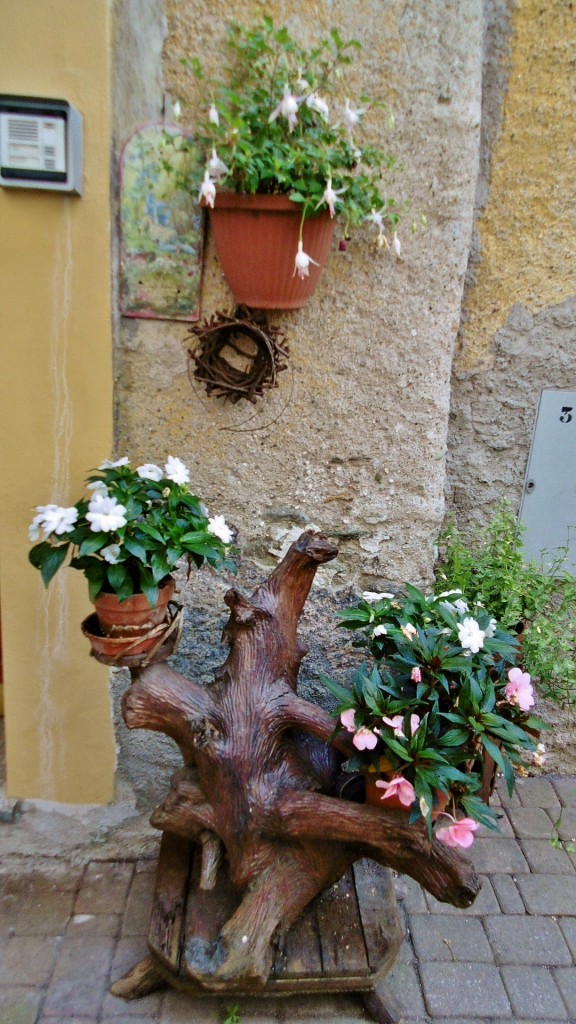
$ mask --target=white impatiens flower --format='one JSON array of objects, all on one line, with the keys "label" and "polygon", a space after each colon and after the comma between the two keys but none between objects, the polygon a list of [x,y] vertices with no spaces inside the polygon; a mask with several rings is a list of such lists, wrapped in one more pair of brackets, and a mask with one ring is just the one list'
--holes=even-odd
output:
[{"label": "white impatiens flower", "polygon": [[37,542],[40,538],[40,528],[42,524],[43,518],[42,514],[37,514],[34,518],[28,529],[28,537],[31,542]]},{"label": "white impatiens flower", "polygon": [[288,86],[285,86],[283,98],[269,117],[269,123],[273,122],[278,116],[282,116],[288,121],[289,131],[292,132],[297,122],[297,115],[299,103],[297,97],[292,94]]},{"label": "white impatiens flower", "polygon": [[397,235],[397,233],[395,230],[393,237],[392,244],[392,248],[396,256],[400,258],[401,252],[401,243]]},{"label": "white impatiens flower", "polygon": [[394,595],[392,593],[382,592],[376,592],[366,591],[362,593],[362,599],[369,603],[374,603],[381,600],[386,599],[393,599]]},{"label": "white impatiens flower", "polygon": [[224,162],[219,158],[215,149],[212,149],[212,153],[210,159],[207,164],[207,172],[212,178],[217,179],[228,174],[228,168]]},{"label": "white impatiens flower", "polygon": [[112,469],[127,465],[130,461],[128,457],[123,457],[116,461],[105,460],[99,467],[100,470]]},{"label": "white impatiens flower", "polygon": [[91,524],[90,528],[92,532],[112,532],[117,530],[126,525],[127,521],[126,516],[126,508],[122,505],[114,497],[105,497],[96,493],[90,502],[86,516],[87,521]]},{"label": "white impatiens flower", "polygon": [[486,638],[492,638],[495,634],[498,624],[496,618],[491,618],[488,625],[484,630]]},{"label": "white impatiens flower", "polygon": [[109,491],[106,485],[103,480],[97,480],[88,484],[87,485],[87,489],[93,492],[93,496],[98,493],[104,496],[108,496]]},{"label": "white impatiens flower", "polygon": [[63,507],[53,504],[35,507],[37,514],[29,528],[29,540],[34,541],[39,539],[40,527],[43,529],[45,538],[53,534],[61,535],[69,531],[74,525],[78,518],[78,510],[74,507]]},{"label": "white impatiens flower", "polygon": [[164,478],[164,471],[158,466],[154,464],[144,464],[136,469],[137,475],[142,479],[158,482]]},{"label": "white impatiens flower", "polygon": [[477,621],[471,617],[466,617],[458,626],[457,630],[460,643],[465,650],[469,650],[472,654],[478,653],[484,646],[485,632],[481,630]]},{"label": "white impatiens flower", "polygon": [[121,548],[119,544],[111,544],[100,550],[101,555],[109,564],[116,564],[120,560]]},{"label": "white impatiens flower", "polygon": [[207,528],[207,532],[219,538],[226,545],[230,544],[233,538],[233,532],[227,524],[226,524],[224,516],[217,516],[210,518]]},{"label": "white impatiens flower", "polygon": [[303,251],[303,242],[299,240],[298,247],[298,251],[295,258],[295,264],[293,276],[297,274],[302,280],[309,275],[309,267],[310,263],[320,267],[320,264]]},{"label": "white impatiens flower", "polygon": [[190,479],[188,470],[182,460],[177,457],[169,456],[164,467],[164,471],[166,478],[177,484],[184,484],[189,483]]},{"label": "white impatiens flower", "polygon": [[317,208],[325,202],[328,207],[331,218],[333,218],[335,214],[335,207],[337,203],[342,203],[343,201],[338,197],[347,190],[344,188],[337,190],[332,189],[332,181],[331,177],[328,177],[325,190],[316,208]]},{"label": "white impatiens flower", "polygon": [[378,624],[373,630],[372,636],[375,638],[379,636],[386,635],[388,632],[387,628],[382,624]]},{"label": "white impatiens flower", "polygon": [[463,616],[469,611],[469,607],[467,603],[464,599],[460,598],[454,602],[454,607],[459,614]]},{"label": "white impatiens flower", "polygon": [[206,170],[203,181],[199,190],[198,199],[199,203],[204,198],[207,205],[213,209],[216,192],[215,182],[211,179],[209,170]]},{"label": "white impatiens flower", "polygon": [[220,123],[219,116],[217,109],[214,103],[212,103],[209,109],[209,113],[208,115],[210,123],[214,125],[219,126]]},{"label": "white impatiens flower", "polygon": [[306,100],[306,106],[320,115],[324,121],[329,122],[329,109],[326,101],[313,92]]}]

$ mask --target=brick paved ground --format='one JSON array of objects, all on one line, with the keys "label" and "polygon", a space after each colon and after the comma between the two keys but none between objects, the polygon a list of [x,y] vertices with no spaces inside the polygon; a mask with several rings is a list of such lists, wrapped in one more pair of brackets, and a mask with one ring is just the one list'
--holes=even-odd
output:
[{"label": "brick paved ground", "polygon": [[[398,894],[406,925],[406,941],[388,983],[404,1009],[406,1024],[543,1024],[552,1021],[576,1022],[576,779],[544,777],[519,781],[512,800],[499,788],[504,816],[500,835],[481,833],[474,844],[472,858],[486,880],[474,906],[463,912],[439,903],[408,878],[398,878]],[[109,984],[146,954],[146,937],[154,874],[153,850],[145,859],[109,859],[105,843],[97,856],[77,867],[68,857],[13,858],[0,869],[0,1024],[222,1024],[235,1000],[210,998],[198,1000],[171,990],[129,1004],[108,994]],[[303,1024],[314,1021],[354,1024],[368,1019],[356,996],[241,1000],[238,1005],[241,1024],[275,1021]]]}]

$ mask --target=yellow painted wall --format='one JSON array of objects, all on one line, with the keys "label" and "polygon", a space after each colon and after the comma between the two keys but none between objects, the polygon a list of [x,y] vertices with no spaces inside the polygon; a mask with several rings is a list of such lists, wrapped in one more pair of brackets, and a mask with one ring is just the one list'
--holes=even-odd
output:
[{"label": "yellow painted wall", "polygon": [[38,191],[0,189],[0,294],[2,470],[0,477],[0,585],[2,616],[8,796],[67,802],[104,803],[112,799],[115,755],[107,670],[89,658],[87,643],[80,633],[80,621],[90,610],[84,578],[72,570],[61,571],[46,593],[38,572],[29,565],[27,530],[36,504],[72,504],[82,495],[85,473],[112,453],[112,353],[110,239],[110,0],[3,0],[0,35],[0,92],[67,99],[84,117],[84,194],[82,198]]},{"label": "yellow painted wall", "polygon": [[576,289],[576,205],[574,201],[576,162],[574,155],[574,99],[576,85],[574,5],[558,0],[543,4],[537,0],[519,0],[513,7],[509,82],[504,102],[501,133],[493,152],[489,202],[479,220],[480,260],[475,283],[467,290],[461,348],[455,367],[462,373],[491,365],[494,335],[506,323],[514,304],[522,304],[533,314],[573,296]]}]

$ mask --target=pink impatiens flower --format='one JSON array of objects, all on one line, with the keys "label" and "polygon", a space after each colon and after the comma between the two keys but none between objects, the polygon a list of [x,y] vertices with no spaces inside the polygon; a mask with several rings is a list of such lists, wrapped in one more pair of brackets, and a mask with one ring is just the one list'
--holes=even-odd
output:
[{"label": "pink impatiens flower", "polygon": [[474,840],[473,833],[477,830],[479,826],[478,822],[470,818],[463,818],[459,820],[454,819],[449,815],[445,815],[451,819],[453,823],[446,827],[439,829],[436,833],[436,838],[440,841],[449,846],[467,848],[471,846]]},{"label": "pink impatiens flower", "polygon": [[362,727],[355,734],[352,741],[354,746],[359,750],[374,749],[378,742],[378,738],[372,730]]},{"label": "pink impatiens flower", "polygon": [[519,706],[521,710],[528,712],[535,702],[529,673],[522,672],[520,668],[514,667],[508,671],[508,677],[509,681],[505,688],[505,693],[506,697],[510,702]]},{"label": "pink impatiens flower", "polygon": [[376,780],[375,786],[385,790],[381,797],[382,801],[395,796],[404,807],[410,807],[416,796],[414,788],[412,784],[401,776],[399,776],[388,782],[383,780]]},{"label": "pink impatiens flower", "polygon": [[356,732],[355,717],[355,709],[348,709],[340,713],[340,721],[346,730],[350,732]]},{"label": "pink impatiens flower", "polygon": [[411,679],[413,682],[420,683],[422,680],[421,669],[416,665],[412,670],[411,675]]},{"label": "pink impatiens flower", "polygon": [[410,717],[410,728],[411,736],[413,736],[416,732],[419,727],[420,723],[420,717],[413,713]]},{"label": "pink impatiens flower", "polygon": [[383,722],[394,730],[394,735],[401,737],[404,737],[403,724],[403,716],[399,714],[392,717],[383,717]]}]

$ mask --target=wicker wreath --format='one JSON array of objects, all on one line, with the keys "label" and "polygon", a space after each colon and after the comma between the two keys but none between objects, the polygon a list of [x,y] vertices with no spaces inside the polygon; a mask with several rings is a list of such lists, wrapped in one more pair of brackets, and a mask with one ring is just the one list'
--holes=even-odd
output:
[{"label": "wicker wreath", "polygon": [[208,321],[190,328],[195,340],[189,351],[189,372],[196,380],[205,384],[208,395],[214,395],[235,403],[244,398],[253,403],[263,396],[264,391],[277,387],[277,375],[287,367],[288,349],[281,331],[268,323],[266,314],[239,306],[232,315],[217,311]]}]

